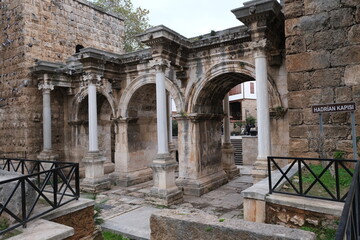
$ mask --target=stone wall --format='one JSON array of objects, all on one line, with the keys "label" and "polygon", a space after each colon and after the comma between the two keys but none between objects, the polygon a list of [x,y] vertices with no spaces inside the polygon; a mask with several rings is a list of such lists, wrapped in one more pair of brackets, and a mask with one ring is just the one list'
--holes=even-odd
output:
[{"label": "stone wall", "polygon": [[311,211],[277,204],[266,202],[266,218],[265,222],[271,224],[283,225],[288,227],[297,228],[305,226],[316,228],[332,228],[336,229],[337,227],[336,221],[337,222],[339,221],[340,217],[332,215],[321,213]]},{"label": "stone wall", "polygon": [[91,206],[77,211],[72,212],[63,216],[52,219],[51,221],[68,226],[74,228],[74,235],[71,237],[67,238],[67,240],[76,240],[92,236],[95,230],[95,226],[93,218],[94,212],[94,208],[95,207]]},{"label": "stone wall", "polygon": [[[0,4],[0,27],[1,31],[0,36],[0,106],[0,151],[9,152],[28,151],[28,158],[34,158],[42,149],[42,93],[38,90],[36,80],[31,80],[29,67],[33,66],[37,60],[42,60],[56,62],[63,62],[77,51],[75,46],[92,47],[117,53],[123,53],[124,24],[122,19],[112,14],[107,13],[102,10],[83,0],[67,0],[63,1],[39,0],[2,0]],[[63,119],[54,122],[54,129],[63,129],[63,123],[69,119],[64,119],[62,103],[53,103],[55,110],[52,117]],[[53,133],[53,140],[57,149],[56,142],[58,142],[61,150],[64,140],[63,133]],[[52,100],[55,97],[52,92]]]},{"label": "stone wall", "polygon": [[151,240],[161,240],[166,239],[168,240],[183,239],[214,240],[221,239],[235,240],[262,239],[270,240],[281,239],[315,239],[315,235],[316,234],[300,230],[287,228],[286,227],[260,223],[250,222],[240,220],[226,219],[220,220],[213,216],[203,213],[187,213],[171,210],[154,213],[150,218]]},{"label": "stone wall", "polygon": [[[311,113],[311,106],[315,104],[322,104],[354,101],[359,107],[360,103],[360,79],[358,73],[360,69],[360,2],[355,0],[285,0],[285,7],[284,11],[286,19],[285,27],[286,41],[286,63],[288,72],[289,112],[290,155],[296,157],[318,157],[318,150],[316,138],[319,134],[319,115]],[[324,114],[325,148],[328,157],[333,157],[334,150],[341,150],[346,151],[346,158],[353,158],[352,152],[350,113],[337,113],[335,114]],[[356,110],[356,118],[360,120],[360,111]],[[357,136],[360,136],[360,128],[357,126]]]}]

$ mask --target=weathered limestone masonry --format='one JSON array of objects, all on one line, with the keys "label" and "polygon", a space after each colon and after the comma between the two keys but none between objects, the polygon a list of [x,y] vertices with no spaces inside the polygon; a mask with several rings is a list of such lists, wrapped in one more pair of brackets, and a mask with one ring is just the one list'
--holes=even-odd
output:
[{"label": "weathered limestone masonry", "polygon": [[[305,0],[285,0],[285,7],[286,61],[288,76],[289,102],[290,154],[295,157],[318,157],[318,144],[315,137],[319,135],[319,116],[311,112],[311,105],[318,104],[349,102],[353,101],[360,106],[360,9],[360,3],[356,0],[319,0],[315,1]],[[341,150],[346,152],[346,158],[353,158],[351,136],[350,113],[337,113],[335,114],[324,114],[325,148],[328,157],[333,157],[334,150]],[[358,123],[360,119],[360,111],[356,110],[355,114]],[[360,129],[357,124],[357,136],[360,136]]]},{"label": "weathered limestone masonry", "polygon": [[[25,137],[24,148],[33,153],[45,152],[50,159],[56,152],[61,160],[80,162],[84,170],[86,186],[94,190],[108,184],[103,174],[115,171],[110,175],[113,182],[123,185],[130,185],[154,178],[153,196],[162,198],[167,203],[181,199],[182,189],[185,194],[201,195],[223,184],[238,173],[231,156],[233,149],[228,141],[221,142],[221,126],[224,116],[223,100],[226,94],[239,83],[256,79],[258,88],[257,116],[259,133],[257,163],[259,177],[265,177],[265,160],[269,154],[286,155],[288,150],[287,115],[270,120],[269,112],[271,108],[287,108],[287,94],[286,73],[283,55],[284,45],[284,17],[281,11],[281,5],[275,0],[256,0],[247,2],[244,7],[232,11],[245,25],[188,39],[162,25],[150,28],[138,38],[151,48],[123,55],[122,50],[123,23],[121,19],[94,9],[91,5],[75,0],[59,3],[55,1],[37,1],[23,3],[33,12],[23,9],[24,35],[24,67],[19,69],[29,75],[25,67],[33,65],[30,86],[19,90],[19,97],[28,103],[22,105],[29,113],[24,124],[32,124],[33,128],[26,129],[26,133],[34,137],[31,142]],[[168,95],[175,100],[179,130],[178,144],[179,166],[179,176],[175,183],[174,171],[177,166],[169,139],[170,131],[167,127],[170,112],[165,103],[170,99]],[[68,31],[64,31],[58,21],[67,26]],[[22,104],[15,97],[14,106]],[[11,110],[10,105],[6,105],[2,110]],[[41,95],[45,101],[41,110]],[[32,35],[32,27],[39,35]],[[34,86],[40,86],[43,90],[39,91]],[[46,144],[41,148],[42,138]],[[41,135],[42,124],[45,130]],[[30,90],[33,95],[26,95]]]},{"label": "weathered limestone masonry", "polygon": [[[76,47],[93,47],[118,53],[123,53],[123,40],[124,29],[123,20],[119,17],[103,11],[83,0],[67,0],[63,1],[41,0],[1,0],[0,5],[0,25],[1,29],[0,38],[0,72],[0,151],[7,152],[28,151],[28,157],[34,159],[42,150],[42,92],[38,90],[36,80],[31,77],[29,67],[33,66],[38,59],[55,62],[63,62],[76,52]],[[64,99],[65,92],[56,87],[51,92],[53,150],[63,158],[67,136],[64,130],[67,124],[66,117],[64,110],[67,104]]]}]

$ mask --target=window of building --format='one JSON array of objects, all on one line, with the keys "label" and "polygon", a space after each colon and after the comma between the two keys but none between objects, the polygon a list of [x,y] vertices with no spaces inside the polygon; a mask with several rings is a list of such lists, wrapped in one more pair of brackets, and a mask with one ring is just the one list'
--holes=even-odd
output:
[{"label": "window of building", "polygon": [[250,93],[253,94],[255,93],[254,84],[255,83],[250,83]]}]

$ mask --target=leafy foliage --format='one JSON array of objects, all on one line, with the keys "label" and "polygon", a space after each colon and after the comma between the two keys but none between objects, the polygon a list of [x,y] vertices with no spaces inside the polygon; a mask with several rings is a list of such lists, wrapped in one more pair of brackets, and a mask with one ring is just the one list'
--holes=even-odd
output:
[{"label": "leafy foliage", "polygon": [[148,18],[149,10],[141,8],[142,7],[135,8],[130,0],[94,0],[95,4],[105,9],[118,14],[124,17],[125,25],[125,38],[124,47],[126,52],[130,52],[145,48],[145,45],[140,42],[140,41],[136,39],[136,35],[140,34],[150,27]]},{"label": "leafy foliage", "polygon": [[102,233],[103,237],[104,240],[129,240],[129,239],[120,235],[118,235],[114,233],[105,231],[105,232]]}]

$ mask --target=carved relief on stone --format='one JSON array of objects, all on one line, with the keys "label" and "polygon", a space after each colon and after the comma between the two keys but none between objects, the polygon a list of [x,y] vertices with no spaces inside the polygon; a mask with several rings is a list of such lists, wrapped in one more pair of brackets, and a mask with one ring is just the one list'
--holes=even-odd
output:
[{"label": "carved relief on stone", "polygon": [[153,68],[158,72],[162,72],[160,71],[164,72],[166,68],[169,68],[170,66],[170,61],[166,59],[161,58],[157,58],[153,60],[152,60],[149,62],[152,69]]}]

